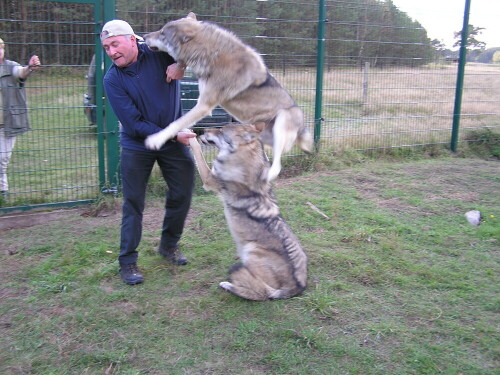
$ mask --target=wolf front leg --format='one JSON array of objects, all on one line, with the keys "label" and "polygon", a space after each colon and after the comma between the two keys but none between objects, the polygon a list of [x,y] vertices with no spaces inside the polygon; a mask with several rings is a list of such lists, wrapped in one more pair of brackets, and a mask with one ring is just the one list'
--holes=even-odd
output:
[{"label": "wolf front leg", "polygon": [[217,183],[213,176],[211,171],[204,157],[200,143],[198,142],[196,138],[190,138],[189,140],[198,171],[202,180],[204,189],[208,191],[217,191]]},{"label": "wolf front leg", "polygon": [[198,103],[188,112],[184,115],[168,125],[166,128],[158,132],[147,137],[145,141],[145,144],[148,149],[159,150],[168,140],[173,138],[177,133],[183,129],[191,127],[199,121],[210,114],[215,105],[206,104],[199,100]]}]

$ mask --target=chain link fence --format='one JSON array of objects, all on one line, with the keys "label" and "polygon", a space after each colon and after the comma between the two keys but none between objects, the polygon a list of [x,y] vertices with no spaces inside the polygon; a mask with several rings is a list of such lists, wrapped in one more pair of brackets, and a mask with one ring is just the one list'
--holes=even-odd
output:
[{"label": "chain link fence", "polygon": [[99,195],[98,135],[96,126],[89,123],[84,115],[83,96],[87,89],[85,76],[95,45],[94,36],[95,21],[93,4],[32,1],[2,1],[0,3],[0,36],[5,42],[5,58],[26,66],[32,55],[38,55],[43,66],[32,73],[24,83],[28,99],[29,119],[32,130],[17,137],[7,171],[9,190],[2,198],[0,210],[25,209],[40,206],[59,206],[90,202]]},{"label": "chain link fence", "polygon": [[[149,0],[115,0],[115,17],[127,20],[139,35],[161,28],[168,21],[182,17],[194,10],[199,20],[216,23],[229,29],[260,52],[272,73],[289,91],[304,111],[307,124],[318,136],[319,152],[328,153],[357,150],[410,147],[450,143],[458,69],[457,54],[433,43],[420,23],[401,11],[390,1],[366,0],[284,1],[221,0],[210,2],[195,0],[160,2]],[[44,65],[26,81],[30,119],[33,130],[18,137],[8,168],[9,192],[2,198],[0,212],[44,206],[79,204],[96,199],[109,183],[106,171],[118,162],[113,144],[106,141],[117,125],[103,122],[107,118],[101,105],[97,104],[97,124],[92,124],[86,115],[84,95],[89,94],[88,70],[92,57],[99,49],[97,34],[104,21],[99,0],[61,1],[0,1],[0,37],[6,42],[6,58],[25,65],[31,55],[37,54]],[[500,65],[493,63],[493,52],[487,48],[483,54],[492,56],[486,61],[476,53],[475,60],[466,63],[460,120],[460,143],[474,130],[487,131],[497,135],[500,131]],[[320,16],[323,3],[326,17],[322,20]],[[323,55],[317,54],[320,46],[325,49]],[[320,26],[324,26],[324,35],[319,36]],[[421,7],[421,13],[434,11]],[[296,149],[289,156],[300,155]]]}]

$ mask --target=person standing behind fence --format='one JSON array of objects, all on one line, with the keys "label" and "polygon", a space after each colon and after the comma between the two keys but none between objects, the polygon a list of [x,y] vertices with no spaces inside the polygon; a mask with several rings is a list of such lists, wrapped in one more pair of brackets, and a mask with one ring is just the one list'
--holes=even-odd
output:
[{"label": "person standing behind fence", "polygon": [[9,189],[7,175],[7,167],[10,160],[17,136],[22,134],[30,129],[28,118],[27,103],[24,83],[31,73],[41,65],[39,58],[35,54],[31,57],[27,66],[23,67],[17,62],[5,59],[5,45],[4,40],[0,39],[0,128],[0,184],[1,200],[5,199]]},{"label": "person standing behind fence", "polygon": [[177,133],[177,141],[169,141],[158,151],[147,149],[144,144],[144,138],[161,130],[181,116],[180,88],[179,81],[184,75],[184,68],[177,64],[169,54],[162,52],[153,52],[145,43],[138,43],[142,38],[136,35],[130,25],[122,20],[111,20],[104,25],[100,37],[103,48],[114,63],[106,73],[103,81],[107,98],[120,122],[120,135],[121,153],[120,164],[123,198],[120,251],[118,258],[122,281],[130,285],[142,283],[144,278],[137,266],[138,254],[137,250],[142,234],[142,224],[147,182],[156,161],[168,186],[162,230],[158,252],[175,265],[185,265],[188,261],[179,249],[178,245],[190,205],[194,184],[194,162],[187,146],[190,138],[197,136],[190,131]]}]

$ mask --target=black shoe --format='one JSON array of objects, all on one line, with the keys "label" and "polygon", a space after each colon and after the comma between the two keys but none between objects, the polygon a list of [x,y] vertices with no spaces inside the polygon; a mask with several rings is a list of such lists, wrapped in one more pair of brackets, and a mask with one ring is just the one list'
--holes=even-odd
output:
[{"label": "black shoe", "polygon": [[129,285],[133,285],[143,283],[144,281],[143,275],[140,272],[138,268],[136,263],[131,263],[133,264],[126,264],[121,266],[120,271],[120,275],[123,282]]},{"label": "black shoe", "polygon": [[187,258],[182,253],[177,246],[174,247],[166,249],[159,249],[159,253],[164,257],[171,263],[175,265],[186,265],[188,262]]}]

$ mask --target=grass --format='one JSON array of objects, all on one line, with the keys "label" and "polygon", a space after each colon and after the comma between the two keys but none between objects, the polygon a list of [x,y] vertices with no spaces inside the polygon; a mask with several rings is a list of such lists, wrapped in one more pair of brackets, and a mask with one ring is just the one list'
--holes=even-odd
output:
[{"label": "grass", "polygon": [[[278,180],[274,189],[284,217],[310,255],[308,288],[302,296],[288,300],[259,303],[244,301],[217,288],[235,259],[234,245],[227,228],[219,199],[197,188],[181,245],[191,261],[187,267],[172,267],[156,254],[162,214],[162,199],[150,196],[145,215],[139,262],[147,282],[133,287],[124,285],[117,275],[116,249],[118,244],[120,215],[110,198],[90,208],[83,217],[81,211],[70,211],[61,218],[39,225],[3,231],[0,238],[2,268],[0,318],[0,373],[11,374],[445,374],[497,374],[500,363],[500,324],[499,272],[500,214],[498,161],[464,157],[375,162],[355,156],[340,169],[332,162],[329,168]],[[468,224],[463,214],[472,208],[482,211],[484,221],[478,228]],[[310,209],[307,201],[319,208],[329,219]]]}]

